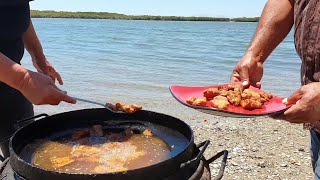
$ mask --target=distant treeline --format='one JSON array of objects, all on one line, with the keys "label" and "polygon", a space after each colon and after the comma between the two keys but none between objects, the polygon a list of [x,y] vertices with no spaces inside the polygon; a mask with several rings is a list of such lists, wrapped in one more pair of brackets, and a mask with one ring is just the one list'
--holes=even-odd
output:
[{"label": "distant treeline", "polygon": [[32,10],[30,15],[34,18],[72,18],[93,19],[112,19],[133,20],[156,20],[177,21],[226,21],[247,22],[255,22],[259,21],[259,17],[251,18],[245,18],[247,17],[239,18],[226,18],[204,17],[191,17],[169,16],[151,16],[147,15],[137,16],[114,13],[102,12],[74,12],[52,11],[44,11]]}]

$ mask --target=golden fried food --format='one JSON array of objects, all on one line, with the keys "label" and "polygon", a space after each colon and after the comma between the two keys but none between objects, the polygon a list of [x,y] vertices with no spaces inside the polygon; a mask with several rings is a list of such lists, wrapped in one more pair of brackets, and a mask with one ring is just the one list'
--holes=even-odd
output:
[{"label": "golden fried food", "polygon": [[228,87],[229,92],[231,89],[231,91],[242,92],[244,88],[242,85],[243,84],[229,84]]},{"label": "golden fried food", "polygon": [[125,104],[121,102],[117,102],[115,105],[115,110],[123,110],[123,108],[125,105]]},{"label": "golden fried food", "polygon": [[73,157],[85,157],[92,156],[98,154],[101,150],[98,148],[92,146],[80,145],[79,146],[75,146],[72,151],[71,153]]},{"label": "golden fried food", "polygon": [[209,100],[214,98],[216,96],[220,94],[220,90],[219,92],[218,88],[210,88],[206,90],[203,92],[204,97],[205,97]]},{"label": "golden fried food", "polygon": [[241,92],[237,91],[229,91],[227,97],[228,101],[233,105],[238,106],[240,106],[241,98]]},{"label": "golden fried food", "polygon": [[227,98],[223,96],[217,96],[212,99],[214,100],[211,100],[213,107],[220,109],[227,109],[228,105],[230,104]]},{"label": "golden fried food", "polygon": [[193,105],[193,104],[196,99],[195,97],[191,97],[187,99],[186,102],[191,105]]},{"label": "golden fried food", "polygon": [[59,168],[63,167],[70,164],[74,162],[74,160],[69,157],[61,157],[57,158],[51,158],[52,167],[56,169]]},{"label": "golden fried food", "polygon": [[105,166],[99,165],[101,166],[98,166],[94,168],[94,172],[98,174],[106,173],[121,172],[126,171],[129,169],[122,166],[123,165],[113,166]]},{"label": "golden fried food", "polygon": [[137,151],[139,152],[135,152],[130,155],[128,160],[134,160],[140,157],[145,155],[146,153],[143,151]]},{"label": "golden fried food", "polygon": [[263,103],[268,101],[273,97],[271,93],[263,92],[259,92],[260,96],[261,96],[261,100]]},{"label": "golden fried food", "polygon": [[105,166],[99,165],[101,166],[97,166],[94,168],[94,172],[98,174],[101,174],[107,172],[108,168]]},{"label": "golden fried food", "polygon": [[[170,158],[171,147],[169,147],[162,139],[155,137],[150,129],[145,129],[145,131],[141,133],[131,128],[124,129],[122,132],[117,130],[115,131],[103,129],[101,125],[96,125],[89,128],[79,130],[67,137],[63,137],[54,141],[48,140],[38,140],[43,144],[35,153],[32,158],[32,163],[37,166],[47,170],[51,170],[66,173],[78,173],[82,174],[107,173],[127,171],[129,169],[135,169],[152,165],[163,161]],[[81,138],[84,132],[88,133],[91,129],[92,133],[85,137]],[[73,136],[81,139],[75,140],[71,138]],[[105,137],[96,135],[106,134]],[[86,143],[88,145],[83,145],[82,143]],[[106,132],[101,133],[104,130]]]},{"label": "golden fried food", "polygon": [[258,109],[262,107],[262,103],[260,98],[260,100],[256,99],[245,99],[241,101],[241,106],[245,109]]},{"label": "golden fried food", "polygon": [[227,108],[229,104],[236,106],[240,106],[244,108],[245,109],[256,109],[261,108],[264,103],[268,101],[273,97],[271,93],[261,92],[257,92],[251,89],[245,89],[243,85],[238,83],[234,84],[232,84],[219,86],[216,88],[210,88],[203,91],[203,96],[205,97],[199,98],[191,97],[186,100],[187,103],[196,106],[205,106],[207,105],[206,101],[210,101],[211,100],[213,106],[220,109],[225,109]]},{"label": "golden fried food", "polygon": [[188,99],[187,102],[189,104],[196,106],[206,106],[207,102],[207,98],[206,97],[198,98],[196,98],[192,97]]},{"label": "golden fried food", "polygon": [[93,157],[89,156],[91,157],[83,157],[77,158],[77,161],[84,162],[99,163],[100,162],[100,158],[92,156]]},{"label": "golden fried food", "polygon": [[228,91],[229,89],[229,87],[227,86],[218,86],[218,90],[221,91],[225,90]]},{"label": "golden fried food", "polygon": [[245,89],[241,95],[243,99],[251,99],[251,98],[255,99],[259,99],[261,98],[259,93],[254,91],[250,89]]},{"label": "golden fried food", "polygon": [[142,106],[137,105],[135,104],[127,105],[121,102],[119,102],[115,104],[114,110],[118,111],[122,111],[128,113],[133,113],[137,111],[142,109]]},{"label": "golden fried food", "polygon": [[224,89],[221,90],[219,95],[222,96],[227,97],[227,96],[229,93],[229,91]]},{"label": "golden fried food", "polygon": [[151,130],[149,129],[147,129],[143,131],[143,135],[148,136],[153,136],[153,134]]},{"label": "golden fried food", "polygon": [[245,89],[241,95],[242,97],[241,106],[245,109],[258,109],[262,107],[263,103],[263,101],[259,93],[249,89]]},{"label": "golden fried food", "polygon": [[195,100],[193,105],[200,106],[205,106],[207,102],[207,99],[204,97],[200,98],[198,98]]}]

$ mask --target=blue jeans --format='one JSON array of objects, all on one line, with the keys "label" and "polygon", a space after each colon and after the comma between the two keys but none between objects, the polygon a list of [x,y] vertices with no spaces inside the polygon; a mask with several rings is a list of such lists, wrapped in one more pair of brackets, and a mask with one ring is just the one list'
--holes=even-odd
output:
[{"label": "blue jeans", "polygon": [[314,180],[320,180],[320,158],[319,160],[320,152],[320,134],[317,132],[313,130],[310,131],[311,143],[311,155],[312,165],[314,173]]}]

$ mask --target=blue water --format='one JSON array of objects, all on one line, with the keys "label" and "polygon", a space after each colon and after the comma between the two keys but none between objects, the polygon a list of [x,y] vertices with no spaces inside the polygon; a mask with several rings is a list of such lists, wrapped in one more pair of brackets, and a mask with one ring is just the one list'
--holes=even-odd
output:
[{"label": "blue water", "polygon": [[[232,69],[242,56],[247,47],[256,28],[257,23],[215,22],[182,22],[148,21],[102,20],[62,19],[33,19],[34,26],[42,43],[46,56],[63,78],[65,84],[61,88],[67,91],[71,95],[102,102],[114,102],[121,101],[140,104],[146,109],[166,113],[186,119],[195,118],[201,113],[185,107],[176,102],[169,92],[168,87],[173,84],[190,85],[197,86],[219,84],[228,82]],[[292,31],[282,44],[274,51],[265,64],[265,71],[263,79],[263,89],[279,96],[287,96],[300,86],[299,74],[300,68],[300,61],[294,49],[293,36]],[[45,112],[51,114],[77,109],[99,107],[94,105],[79,103],[72,105],[63,103],[58,106],[35,106],[36,113]],[[29,56],[27,52],[22,63],[28,68],[33,69]]]}]

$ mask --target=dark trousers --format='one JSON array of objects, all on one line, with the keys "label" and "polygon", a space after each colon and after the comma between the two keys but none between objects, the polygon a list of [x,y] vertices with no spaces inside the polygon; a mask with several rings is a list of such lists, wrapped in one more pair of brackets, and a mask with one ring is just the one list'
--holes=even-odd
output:
[{"label": "dark trousers", "polygon": [[311,157],[312,163],[314,174],[314,180],[320,180],[320,161],[319,157],[320,153],[320,134],[317,132],[313,130],[310,131],[311,139]]},{"label": "dark trousers", "polygon": [[5,158],[10,156],[9,149],[9,139],[17,129],[15,126],[17,121],[20,120],[30,117],[34,116],[33,106],[31,102],[26,99],[20,92],[1,82],[0,83],[0,147],[3,154]]}]

